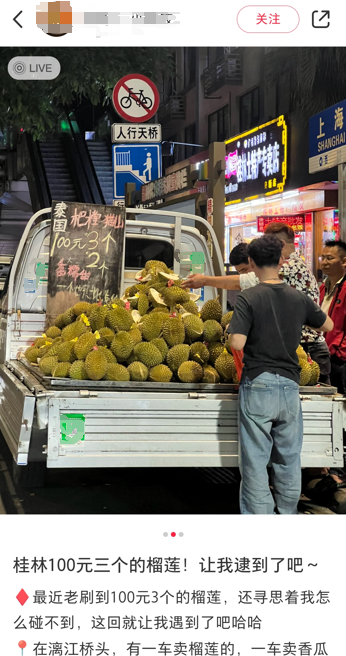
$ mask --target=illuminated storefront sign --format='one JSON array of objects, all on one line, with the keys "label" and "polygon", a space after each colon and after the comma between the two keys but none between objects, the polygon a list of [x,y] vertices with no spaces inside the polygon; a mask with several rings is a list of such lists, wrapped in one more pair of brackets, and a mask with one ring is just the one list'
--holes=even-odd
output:
[{"label": "illuminated storefront sign", "polygon": [[283,115],[276,119],[226,141],[226,156],[225,187],[226,205],[257,197],[261,194],[269,195],[283,192],[285,186],[287,171],[287,128]]},{"label": "illuminated storefront sign", "polygon": [[188,189],[193,187],[193,181],[190,174],[191,170],[190,166],[186,167],[168,175],[141,186],[141,202],[154,201],[163,198],[178,191]]},{"label": "illuminated storefront sign", "polygon": [[294,232],[301,232],[305,230],[305,215],[286,216],[269,216],[257,216],[257,228],[258,232],[264,232],[266,227],[271,223],[276,222],[288,224],[292,228]]}]

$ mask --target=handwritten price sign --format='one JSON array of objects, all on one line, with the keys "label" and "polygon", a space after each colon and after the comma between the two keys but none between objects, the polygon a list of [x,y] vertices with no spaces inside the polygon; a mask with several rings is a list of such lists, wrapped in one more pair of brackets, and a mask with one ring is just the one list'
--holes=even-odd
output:
[{"label": "handwritten price sign", "polygon": [[53,201],[49,262],[48,285],[47,316],[49,322],[54,321],[55,317],[80,300],[95,303],[100,301],[106,303],[120,294],[121,288],[125,230],[125,208],[57,201]]}]

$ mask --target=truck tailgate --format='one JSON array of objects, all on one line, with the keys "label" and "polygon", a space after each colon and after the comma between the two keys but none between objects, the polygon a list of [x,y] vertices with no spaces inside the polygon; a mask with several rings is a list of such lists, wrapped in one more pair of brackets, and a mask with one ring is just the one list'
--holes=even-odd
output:
[{"label": "truck tailgate", "polygon": [[11,373],[5,365],[0,365],[0,429],[16,462],[21,465],[27,464],[30,441],[36,401],[35,396],[15,375]]},{"label": "truck tailgate", "polygon": [[[135,392],[100,392],[83,399],[76,392],[49,399],[48,446],[47,466],[52,468],[78,467],[238,467],[238,447],[237,394],[202,394],[187,392]],[[302,456],[302,467],[343,466],[342,428],[342,404],[328,397],[303,397],[304,437]],[[72,430],[75,420],[83,427],[78,440],[73,443],[63,442],[61,423],[67,419]]]}]

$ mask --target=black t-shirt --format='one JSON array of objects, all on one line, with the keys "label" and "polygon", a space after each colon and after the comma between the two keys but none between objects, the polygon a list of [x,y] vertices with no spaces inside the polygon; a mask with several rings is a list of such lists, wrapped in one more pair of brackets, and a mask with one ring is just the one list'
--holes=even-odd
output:
[{"label": "black t-shirt", "polygon": [[252,380],[264,372],[278,374],[299,383],[300,371],[296,350],[300,343],[302,326],[306,325],[318,329],[323,325],[326,319],[326,315],[314,302],[310,297],[284,283],[280,284],[259,283],[255,286],[245,290],[239,295],[228,330],[229,333],[246,335],[247,339],[244,349],[244,366],[242,376],[242,382],[246,376]]}]

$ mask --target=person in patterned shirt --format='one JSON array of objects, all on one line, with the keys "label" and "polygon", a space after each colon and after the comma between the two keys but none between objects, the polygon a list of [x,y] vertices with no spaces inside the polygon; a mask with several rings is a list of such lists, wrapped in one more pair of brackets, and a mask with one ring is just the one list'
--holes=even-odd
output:
[{"label": "person in patterned shirt", "polygon": [[[294,232],[291,227],[284,223],[272,222],[265,228],[265,234],[274,234],[284,242],[282,254],[285,260],[280,270],[279,277],[292,287],[307,294],[319,306],[320,292],[316,279],[301,257],[295,252],[294,237]],[[310,354],[311,358],[319,364],[320,370],[320,382],[325,383],[330,385],[330,378],[331,366],[329,349],[323,334],[307,327],[303,327],[302,334],[301,344],[306,352]]]},{"label": "person in patterned shirt", "polygon": [[[283,249],[282,254],[285,260],[279,272],[280,277],[289,285],[306,294],[319,306],[319,289],[316,279],[305,263],[295,251],[294,240],[294,233],[291,227],[284,223],[272,222],[265,229],[265,234],[274,234],[283,242]],[[186,281],[182,283],[182,287],[198,289],[205,286],[211,286],[219,289],[236,290],[242,291],[259,283],[258,279],[252,270],[249,261],[248,266],[248,272],[238,275],[214,277],[197,274],[190,275]],[[303,327],[301,343],[304,349],[320,367],[320,382],[330,385],[330,375],[331,367],[329,350],[323,334],[307,327]]]}]

